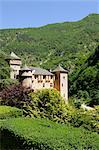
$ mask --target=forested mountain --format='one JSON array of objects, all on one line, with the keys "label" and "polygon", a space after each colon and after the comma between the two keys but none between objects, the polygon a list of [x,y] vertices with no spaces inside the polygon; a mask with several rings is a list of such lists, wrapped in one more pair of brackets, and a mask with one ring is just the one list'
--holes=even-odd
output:
[{"label": "forested mountain", "polygon": [[[6,63],[3,58],[7,55],[12,51],[22,58],[23,64],[31,65],[35,66],[39,66],[43,67],[47,69],[53,69],[60,63],[63,67],[68,69],[69,71],[70,89],[70,93],[71,95],[79,93],[83,91],[87,91],[88,93],[88,97],[90,98],[94,97],[92,95],[93,92],[98,92],[98,86],[99,85],[93,84],[97,82],[98,76],[99,64],[98,60],[99,50],[98,44],[99,46],[99,14],[92,14],[77,22],[67,22],[47,25],[43,27],[37,28],[12,29],[6,29],[0,30],[0,65],[1,69],[0,72],[0,78],[7,78],[8,71],[8,69],[6,74],[6,71],[5,66],[8,67]],[[92,59],[93,63],[91,65],[90,63]],[[97,62],[93,61],[97,58]],[[91,81],[92,85],[89,85]],[[87,83],[84,82],[86,81]]]},{"label": "forested mountain", "polygon": [[99,106],[99,46],[98,46],[93,53],[82,65],[80,71],[79,70],[73,78],[72,78],[71,82],[70,91],[70,95],[74,95],[80,99],[82,99],[82,101],[86,99],[86,102],[90,104],[91,105],[93,105],[98,104]]}]

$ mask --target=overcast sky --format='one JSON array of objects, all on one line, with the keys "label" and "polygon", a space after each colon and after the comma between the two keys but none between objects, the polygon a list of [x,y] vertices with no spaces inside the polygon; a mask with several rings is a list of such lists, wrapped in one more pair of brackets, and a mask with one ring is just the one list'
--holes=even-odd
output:
[{"label": "overcast sky", "polygon": [[0,28],[16,28],[33,27],[37,27],[45,25],[51,23],[63,22],[70,21],[75,21],[79,20],[83,18],[89,14],[94,13],[99,13],[99,0],[0,0]]}]

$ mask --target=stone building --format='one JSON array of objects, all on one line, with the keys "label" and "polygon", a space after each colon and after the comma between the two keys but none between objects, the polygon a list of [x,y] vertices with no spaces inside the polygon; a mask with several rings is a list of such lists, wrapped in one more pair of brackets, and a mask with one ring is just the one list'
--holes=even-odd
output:
[{"label": "stone building", "polygon": [[59,65],[56,69],[51,72],[50,72],[47,70],[37,67],[28,67],[26,66],[22,68],[21,65],[22,64],[21,60],[16,54],[12,52],[10,56],[7,60],[9,64],[11,69],[10,78],[12,79],[16,79],[18,78],[22,85],[23,86],[26,88],[30,88],[34,90],[34,91],[39,89],[50,88],[55,88],[59,91],[61,95],[67,103],[68,101],[68,71],[64,69]]},{"label": "stone building", "polygon": [[6,59],[8,62],[10,66],[11,71],[10,72],[10,78],[12,79],[16,79],[19,74],[19,71],[22,63],[20,58],[14,53],[12,52],[10,56]]}]

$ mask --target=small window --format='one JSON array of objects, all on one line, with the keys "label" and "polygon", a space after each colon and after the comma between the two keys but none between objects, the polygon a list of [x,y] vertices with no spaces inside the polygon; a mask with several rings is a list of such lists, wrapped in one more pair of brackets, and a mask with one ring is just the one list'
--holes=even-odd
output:
[{"label": "small window", "polygon": [[51,74],[51,79],[53,79],[53,76]]},{"label": "small window", "polygon": [[64,96],[65,98],[65,93]]},{"label": "small window", "polygon": [[47,78],[46,77],[46,75],[43,75],[43,79]]},{"label": "small window", "polygon": [[62,82],[62,86],[63,88],[63,84]]},{"label": "small window", "polygon": [[16,74],[14,74],[14,79],[16,79]]},{"label": "small window", "polygon": [[43,87],[45,87],[45,83],[43,83]]},{"label": "small window", "polygon": [[53,85],[54,84],[50,83],[50,87],[53,87]]},{"label": "small window", "polygon": [[63,79],[65,79],[65,76],[63,76]]},{"label": "small window", "polygon": [[38,78],[38,75],[35,75],[34,77],[35,79]]}]

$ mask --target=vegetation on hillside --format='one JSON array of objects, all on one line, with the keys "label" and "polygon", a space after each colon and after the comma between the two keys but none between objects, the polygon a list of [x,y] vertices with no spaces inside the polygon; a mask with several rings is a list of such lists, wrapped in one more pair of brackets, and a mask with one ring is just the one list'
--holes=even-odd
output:
[{"label": "vegetation on hillside", "polygon": [[80,71],[77,72],[76,75],[72,75],[70,90],[70,95],[74,95],[77,103],[77,100],[79,103],[78,99],[79,99],[81,103],[85,103],[84,102],[92,106],[95,105],[99,105],[99,45],[95,50],[95,51],[82,65]]},{"label": "vegetation on hillside", "polygon": [[[19,56],[22,58],[23,64],[27,63],[27,65],[39,66],[43,67],[47,69],[53,69],[60,63],[63,67],[68,69],[69,71],[69,81],[70,96],[76,97],[78,101],[84,102],[90,105],[95,105],[99,104],[99,88],[97,84],[99,78],[98,77],[98,71],[99,61],[97,60],[95,63],[94,59],[98,59],[99,54],[99,46],[98,48],[99,42],[99,14],[91,14],[85,18],[80,21],[76,22],[68,22],[53,24],[38,28],[11,29],[8,29],[0,30],[0,67],[3,69],[0,69],[0,79],[8,78],[9,76],[9,71],[8,66],[4,59],[4,54],[8,55],[12,51],[13,51]],[[92,59],[93,63],[91,64],[89,63]]]}]

